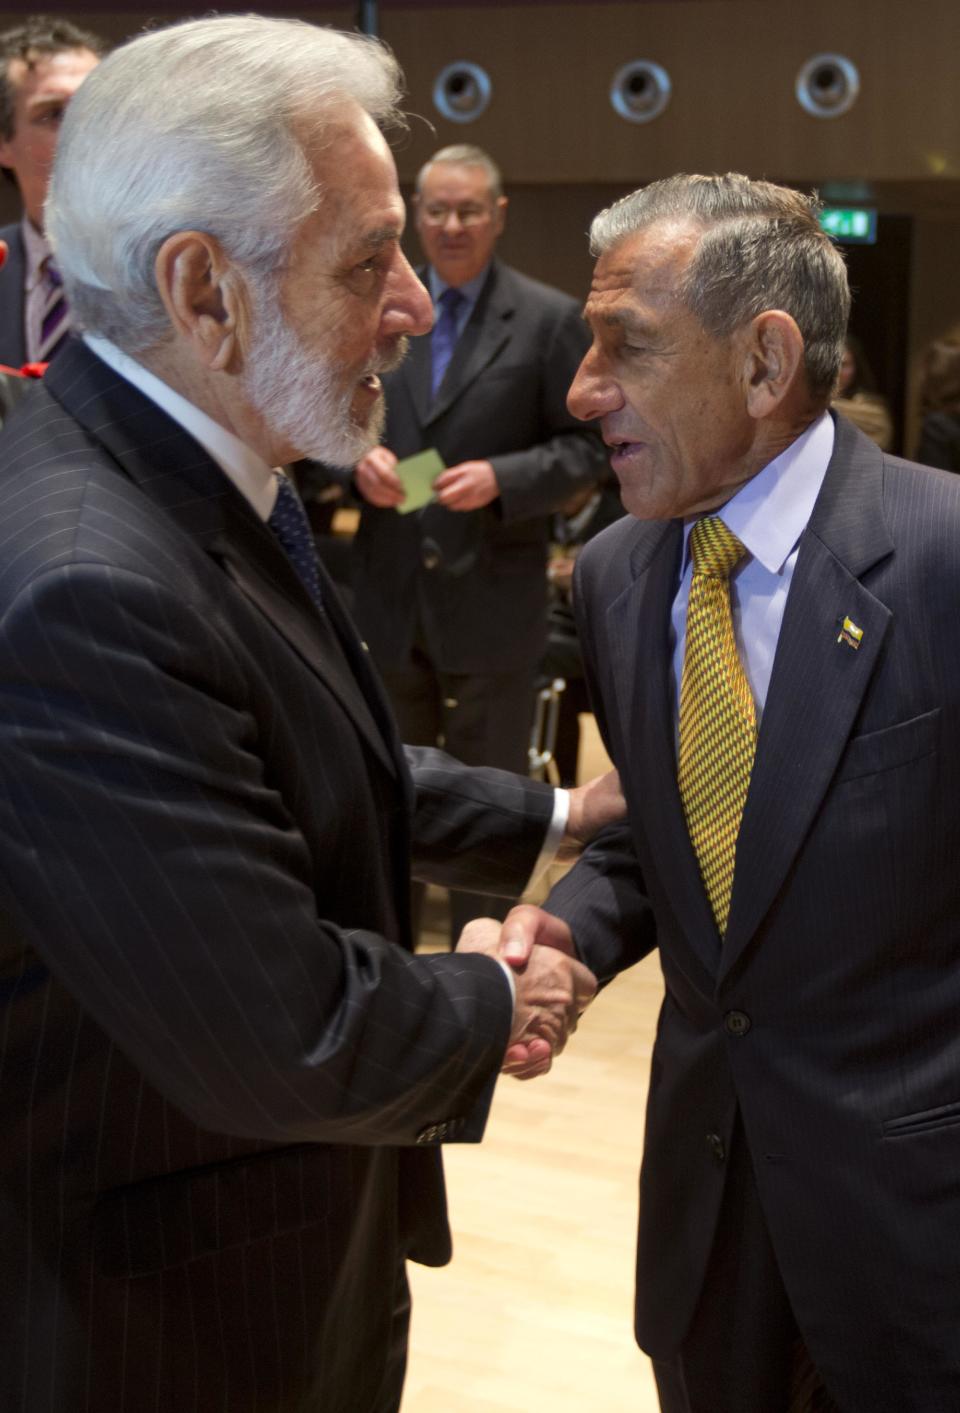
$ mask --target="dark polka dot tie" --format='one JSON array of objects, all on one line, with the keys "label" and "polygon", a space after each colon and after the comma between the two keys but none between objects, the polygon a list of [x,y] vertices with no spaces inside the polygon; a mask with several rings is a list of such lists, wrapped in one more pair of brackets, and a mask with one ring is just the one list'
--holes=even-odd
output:
[{"label": "dark polka dot tie", "polygon": [[280,474],[276,476],[278,488],[276,502],[267,522],[317,607],[322,607],[318,561],[312,533],[302,502],[287,476]]}]

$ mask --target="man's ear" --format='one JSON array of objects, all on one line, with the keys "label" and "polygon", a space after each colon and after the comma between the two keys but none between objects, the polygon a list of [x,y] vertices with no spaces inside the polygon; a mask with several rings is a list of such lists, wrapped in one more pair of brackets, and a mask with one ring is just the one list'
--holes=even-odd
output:
[{"label": "man's ear", "polygon": [[804,372],[804,349],[803,338],[793,317],[781,310],[768,310],[755,317],[745,331],[744,364],[743,368],[746,410],[756,420],[767,418],[777,411]]},{"label": "man's ear", "polygon": [[246,312],[246,289],[243,279],[214,237],[199,231],[182,231],[172,235],[163,242],[156,256],[155,273],[157,287],[177,337],[188,341],[201,364],[211,372],[237,372],[242,365],[242,341]]},{"label": "man's ear", "polygon": [[494,224],[495,234],[499,237],[502,233],[505,227],[507,210],[509,199],[502,195],[496,199],[494,207]]}]

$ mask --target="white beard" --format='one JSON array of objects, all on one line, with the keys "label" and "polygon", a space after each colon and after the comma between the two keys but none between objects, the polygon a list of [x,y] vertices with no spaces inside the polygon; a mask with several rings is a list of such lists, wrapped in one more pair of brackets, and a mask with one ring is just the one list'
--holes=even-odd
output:
[{"label": "white beard", "polygon": [[244,382],[246,395],[263,420],[272,441],[293,446],[299,456],[350,469],[380,441],[385,412],[382,396],[365,425],[357,425],[350,411],[356,384],[338,390],[337,368],[331,360],[307,350],[273,303],[268,317],[264,317],[268,300],[258,300],[255,326],[257,331],[247,355]]}]

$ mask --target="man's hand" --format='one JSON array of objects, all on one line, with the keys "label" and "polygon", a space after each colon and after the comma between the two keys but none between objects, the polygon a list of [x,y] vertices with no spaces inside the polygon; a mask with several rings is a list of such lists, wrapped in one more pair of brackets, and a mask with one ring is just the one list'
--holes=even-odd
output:
[{"label": "man's hand", "polygon": [[565,832],[556,858],[563,860],[571,858],[605,826],[622,821],[626,816],[626,806],[617,771],[612,770],[569,791],[569,813]]},{"label": "man's hand", "polygon": [[407,497],[403,485],[395,470],[398,459],[387,447],[379,446],[367,453],[355,467],[354,478],[357,489],[366,501],[381,508],[396,508]]},{"label": "man's hand", "polygon": [[[595,976],[573,957],[573,948],[566,925],[535,908],[518,908],[510,913],[538,914],[547,922],[539,923],[531,916],[522,927],[522,944],[510,965],[514,969],[517,994],[512,1027],[501,1070],[523,1079],[545,1073],[576,1027],[579,1017],[597,991]],[[483,952],[492,956],[501,955],[502,926],[492,919],[476,919],[465,927],[457,945],[457,951]],[[562,944],[560,934],[551,924],[567,931],[568,947]],[[534,945],[532,938],[540,934],[546,945]]]},{"label": "man's hand", "polygon": [[437,501],[449,510],[462,512],[481,508],[492,502],[500,494],[493,466],[489,461],[476,460],[462,462],[443,471],[435,480],[433,485]]}]

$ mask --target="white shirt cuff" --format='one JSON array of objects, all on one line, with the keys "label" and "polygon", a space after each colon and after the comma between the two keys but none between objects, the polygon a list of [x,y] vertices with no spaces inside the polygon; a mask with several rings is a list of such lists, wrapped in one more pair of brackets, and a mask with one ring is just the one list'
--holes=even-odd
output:
[{"label": "white shirt cuff", "polygon": [[512,1009],[515,1009],[516,999],[516,983],[512,967],[505,961],[501,958],[497,957],[495,959],[501,967],[505,974],[511,991],[511,1001]]},{"label": "white shirt cuff", "polygon": [[540,852],[538,856],[524,891],[532,886],[552,863],[561,844],[565,833],[569,815],[570,803],[568,789],[556,788],[554,792],[554,806],[552,818]]}]

